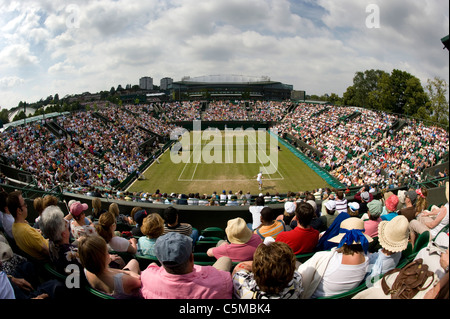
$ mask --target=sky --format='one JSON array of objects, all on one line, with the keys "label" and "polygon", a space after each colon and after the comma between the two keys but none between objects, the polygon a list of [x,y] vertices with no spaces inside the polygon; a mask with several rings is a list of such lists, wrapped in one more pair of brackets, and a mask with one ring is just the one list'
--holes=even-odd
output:
[{"label": "sky", "polygon": [[109,0],[52,1],[48,0],[0,0],[0,107],[9,109],[17,106],[20,101],[31,103],[57,93],[61,98],[68,94],[93,93],[114,87],[139,84],[139,77],[151,76],[156,86],[164,76],[179,82],[184,76],[227,75],[268,76],[271,80],[293,85],[294,90],[305,90],[308,95],[319,95],[335,93],[342,96],[358,71],[380,69],[389,73],[394,69],[405,71],[419,78],[424,86],[429,78],[441,77],[449,84],[449,51],[443,48],[441,38],[449,34],[449,1],[443,0],[193,0],[147,0],[143,1]]}]

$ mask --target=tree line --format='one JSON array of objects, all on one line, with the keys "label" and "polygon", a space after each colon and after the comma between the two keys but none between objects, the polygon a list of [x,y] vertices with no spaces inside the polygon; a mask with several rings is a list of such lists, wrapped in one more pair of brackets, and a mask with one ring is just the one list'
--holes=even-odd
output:
[{"label": "tree line", "polygon": [[424,88],[419,79],[407,72],[395,69],[391,73],[381,70],[376,70],[373,69],[369,70],[356,72],[353,81],[353,85],[349,86],[341,98],[335,93],[321,97],[313,96],[309,98],[317,98],[338,105],[356,106],[376,110],[399,114],[416,118],[423,121],[432,122],[441,126],[448,127],[449,123],[449,103],[447,99],[448,84],[442,78],[436,77],[432,79],[428,79]]}]

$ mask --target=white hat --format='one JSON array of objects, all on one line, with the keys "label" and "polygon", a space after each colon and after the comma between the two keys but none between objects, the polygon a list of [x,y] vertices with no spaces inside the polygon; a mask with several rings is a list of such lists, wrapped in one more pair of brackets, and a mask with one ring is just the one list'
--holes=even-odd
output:
[{"label": "white hat", "polygon": [[329,210],[331,211],[336,209],[336,202],[333,200],[329,200],[325,203],[325,207]]},{"label": "white hat", "polygon": [[381,221],[378,226],[378,236],[380,244],[383,248],[391,252],[399,252],[404,250],[407,248],[409,235],[409,223],[407,218],[403,215],[399,215],[388,221]]},{"label": "white hat", "polygon": [[296,208],[296,204],[293,202],[289,202],[289,201],[284,204],[284,208],[286,212],[292,214],[290,213],[294,213]]},{"label": "white hat", "polygon": [[[364,221],[359,218],[355,217],[351,217],[346,219],[341,223],[340,228],[351,231],[349,230],[359,230],[364,233],[365,228],[364,227]],[[328,240],[331,242],[336,243],[340,243],[342,239],[346,234],[345,233],[341,233],[336,236]],[[369,243],[373,241],[373,239],[369,236],[363,233],[364,236],[367,240]],[[353,244],[358,244],[359,242],[354,241]]]}]

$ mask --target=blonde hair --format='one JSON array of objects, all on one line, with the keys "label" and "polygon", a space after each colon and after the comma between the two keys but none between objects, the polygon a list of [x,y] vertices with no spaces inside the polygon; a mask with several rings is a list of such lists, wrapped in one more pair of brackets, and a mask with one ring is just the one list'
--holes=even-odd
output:
[{"label": "blonde hair", "polygon": [[93,212],[94,217],[98,217],[100,215],[101,207],[102,204],[100,198],[96,197],[95,196],[92,200],[92,204]]},{"label": "blonde hair", "polygon": [[294,274],[295,268],[296,258],[291,248],[286,243],[280,242],[274,242],[267,245],[263,244],[259,245],[254,254],[252,266],[252,271],[254,275],[254,279],[261,290],[270,294],[274,294],[278,293],[284,289],[292,279]]},{"label": "blonde hair", "polygon": [[423,197],[419,194],[417,195],[417,199],[415,205],[416,210],[416,214],[418,214],[422,212],[424,210],[428,208],[428,201],[427,199],[428,191],[425,187],[421,187],[420,189],[420,193],[425,197]]},{"label": "blonde hair", "polygon": [[100,217],[97,224],[96,223],[95,228],[97,232],[100,236],[104,238],[104,240],[108,243],[111,239],[113,236],[113,234],[111,230],[111,226],[116,223],[116,219],[114,215],[110,212],[106,212],[99,216]]},{"label": "blonde hair", "polygon": [[43,198],[43,209],[50,206],[57,206],[58,204],[58,198],[56,196],[52,195],[45,195]]},{"label": "blonde hair", "polygon": [[120,212],[119,207],[117,203],[111,203],[109,207],[109,210],[108,211],[114,215],[116,217],[118,217]]},{"label": "blonde hair", "polygon": [[162,217],[157,213],[152,213],[145,217],[143,221],[143,225],[141,226],[141,230],[142,234],[143,234],[150,238],[157,238],[163,234],[164,230],[164,221]]}]

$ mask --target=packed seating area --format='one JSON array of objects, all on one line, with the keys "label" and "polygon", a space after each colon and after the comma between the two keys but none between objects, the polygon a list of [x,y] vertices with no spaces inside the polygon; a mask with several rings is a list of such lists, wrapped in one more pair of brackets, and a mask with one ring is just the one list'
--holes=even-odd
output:
[{"label": "packed seating area", "polygon": [[[96,111],[77,112],[57,117],[56,121],[67,134],[57,136],[48,130],[43,123],[33,123],[13,127],[1,133],[0,141],[3,151],[3,157],[11,167],[18,168],[31,172],[36,178],[38,186],[45,191],[59,185],[70,191],[93,186],[109,189],[126,179],[129,174],[133,174],[142,163],[151,157],[153,152],[143,153],[139,146],[155,134],[159,136],[159,144],[175,129],[174,121],[188,121],[201,119],[205,121],[231,121],[235,120],[278,121],[276,127],[280,136],[289,133],[321,153],[321,157],[308,150],[304,150],[315,162],[348,187],[375,184],[382,188],[404,187],[410,179],[421,183],[423,170],[438,164],[448,153],[449,132],[439,127],[426,125],[415,120],[405,119],[406,123],[400,131],[394,133],[391,126],[400,119],[398,115],[351,107],[342,107],[323,104],[299,103],[291,112],[292,102],[256,101],[212,101],[203,113],[200,102],[151,103],[146,105],[126,105],[122,107],[100,103]],[[159,148],[158,142],[153,143],[154,151]],[[104,120],[96,114],[103,116]]]},{"label": "packed seating area", "polygon": [[[135,205],[130,214],[124,212],[118,204],[112,202],[106,210],[100,206],[98,197],[92,197],[91,211],[87,202],[72,200],[62,209],[57,198],[51,195],[36,198],[32,204],[39,214],[35,220],[24,223],[27,217],[27,205],[20,191],[0,191],[0,247],[3,253],[0,271],[0,299],[58,299],[75,298],[86,299],[339,299],[448,299],[448,250],[449,238],[448,193],[448,181],[445,191],[447,201],[439,205],[427,205],[427,190],[422,189],[377,193],[367,186],[361,188],[357,195],[347,201],[342,191],[334,189],[319,189],[283,199],[260,195],[254,204],[247,206],[252,218],[247,221],[239,217],[228,220],[226,227],[212,227],[200,228],[185,221],[175,206],[168,204],[161,214]],[[426,269],[425,275],[420,283],[425,289],[398,295],[394,285],[408,289],[409,280],[396,281],[397,276],[408,276],[415,267]],[[269,205],[275,201],[283,204],[285,211],[278,215]],[[25,288],[23,282],[30,282],[32,289]]]},{"label": "packed seating area", "polygon": [[[379,280],[389,286],[407,285],[407,280],[396,282],[395,277],[419,265],[428,269],[422,283],[428,289],[394,298],[448,299],[448,169],[439,175],[444,180],[446,202],[430,204],[427,199],[427,189],[407,182],[412,179],[420,183],[423,170],[438,164],[449,153],[448,132],[444,129],[390,114],[357,108],[301,103],[294,108],[291,102],[245,101],[218,101],[208,104],[204,112],[199,102],[152,103],[145,105],[118,105],[97,104],[96,109],[60,115],[54,119],[13,126],[1,133],[2,158],[9,166],[32,173],[40,189],[47,190],[59,185],[65,190],[89,195],[93,202],[73,201],[66,203],[51,195],[34,198],[33,207],[39,216],[30,221],[27,202],[20,191],[2,189],[0,193],[0,246],[2,253],[0,276],[0,299],[56,299],[77,298],[130,299],[342,299],[389,299],[398,289],[384,290],[374,283]],[[172,122],[198,119],[221,121],[245,120],[258,121],[276,121],[279,135],[290,134],[322,154],[305,153],[345,185],[362,188],[353,196],[347,196],[346,189],[328,189],[301,190],[283,195],[266,193],[257,195],[237,190],[216,194],[177,194],[170,190],[130,193],[115,189],[112,185],[125,179],[154,154],[152,150],[144,152],[140,146],[147,141],[167,138],[176,127]],[[226,227],[200,227],[184,220],[177,210],[178,205],[203,206],[241,206],[251,217],[247,221],[240,217],[228,219]],[[113,201],[105,210],[100,200],[134,201],[131,213]],[[140,203],[164,204],[162,213],[139,207]],[[50,120],[58,125],[59,132],[48,130]],[[282,205],[283,213],[276,213],[271,204]],[[74,279],[75,289],[67,287],[68,278]],[[393,128],[400,119],[405,124],[397,130]],[[23,282],[30,282],[32,289],[24,289]],[[153,148],[158,149],[160,144],[154,141]],[[2,174],[1,182],[9,179]]]}]

